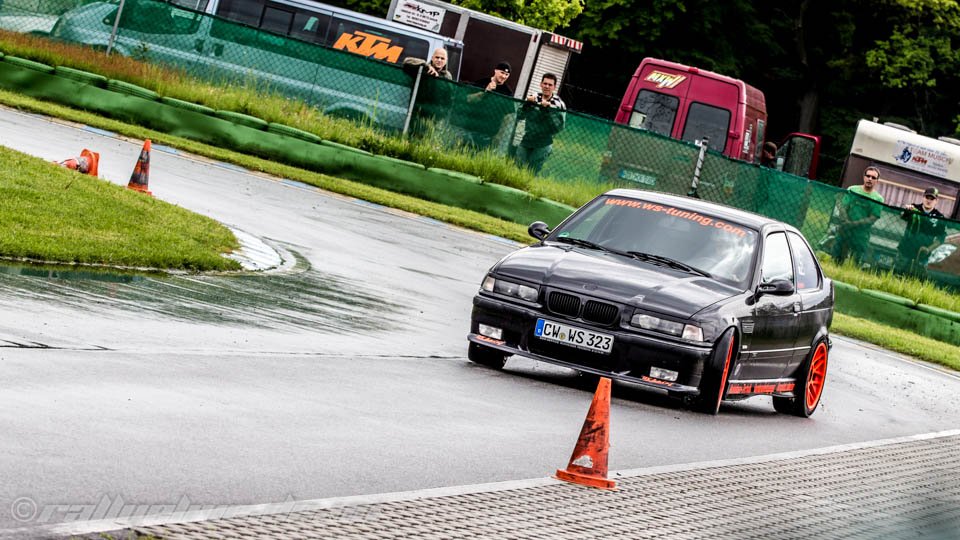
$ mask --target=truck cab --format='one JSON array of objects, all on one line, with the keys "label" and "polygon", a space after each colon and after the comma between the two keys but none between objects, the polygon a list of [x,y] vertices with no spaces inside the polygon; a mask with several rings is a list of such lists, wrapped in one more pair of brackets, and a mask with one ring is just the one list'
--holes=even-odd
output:
[{"label": "truck cab", "polygon": [[[740,80],[698,68],[655,58],[644,58],[632,77],[615,116],[616,124],[659,134],[667,137],[707,147],[733,159],[749,162],[757,161],[766,136],[767,114],[764,94],[758,89]],[[613,129],[601,169],[601,179],[616,182],[623,181],[642,184],[658,189],[671,187],[657,184],[683,182],[679,178],[671,181],[663,174],[655,175],[649,161],[651,153],[637,148],[637,144],[656,145],[648,138],[635,137],[623,129]],[[796,175],[814,178],[821,144],[819,137],[795,132],[783,142],[778,153],[778,168]]]}]

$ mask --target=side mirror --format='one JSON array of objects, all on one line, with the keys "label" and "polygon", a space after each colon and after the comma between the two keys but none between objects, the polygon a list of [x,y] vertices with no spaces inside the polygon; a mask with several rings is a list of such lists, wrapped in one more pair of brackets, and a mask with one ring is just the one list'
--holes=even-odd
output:
[{"label": "side mirror", "polygon": [[545,237],[550,233],[550,230],[544,222],[540,221],[536,221],[531,224],[528,228],[528,234],[533,237],[542,242]]},{"label": "side mirror", "polygon": [[762,283],[757,287],[756,298],[766,294],[778,296],[785,296],[793,294],[795,292],[795,288],[792,282],[786,279],[776,279],[769,282]]}]

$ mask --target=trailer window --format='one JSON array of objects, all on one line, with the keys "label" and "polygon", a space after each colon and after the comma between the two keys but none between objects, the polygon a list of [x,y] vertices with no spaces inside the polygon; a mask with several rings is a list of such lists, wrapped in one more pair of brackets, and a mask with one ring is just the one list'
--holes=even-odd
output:
[{"label": "trailer window", "polygon": [[640,90],[629,121],[630,126],[644,129],[668,136],[671,134],[679,103],[677,97],[646,90]]},{"label": "trailer window", "polygon": [[726,146],[727,135],[731,114],[728,110],[697,102],[690,104],[681,139],[685,141],[696,142],[708,136],[711,147],[721,150]]}]

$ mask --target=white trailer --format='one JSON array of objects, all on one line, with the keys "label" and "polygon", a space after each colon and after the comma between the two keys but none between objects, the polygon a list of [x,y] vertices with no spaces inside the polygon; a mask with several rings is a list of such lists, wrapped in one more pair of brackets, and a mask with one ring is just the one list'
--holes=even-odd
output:
[{"label": "white trailer", "polygon": [[940,192],[939,210],[949,217],[956,219],[960,216],[960,206],[956,203],[960,195],[960,141],[947,137],[932,138],[919,134],[905,126],[866,120],[859,120],[850,152],[845,162],[842,177],[842,187],[861,184],[863,170],[868,166],[877,166],[881,173],[877,190],[884,198],[886,204],[898,207],[921,201],[924,190],[935,186]]}]

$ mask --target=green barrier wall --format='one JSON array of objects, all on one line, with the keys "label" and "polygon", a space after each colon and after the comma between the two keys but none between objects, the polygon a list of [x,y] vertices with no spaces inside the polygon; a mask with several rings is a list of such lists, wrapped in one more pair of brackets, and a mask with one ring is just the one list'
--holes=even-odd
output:
[{"label": "green barrier wall", "polygon": [[835,308],[838,312],[899,328],[954,345],[960,346],[960,314],[938,309],[939,313],[930,312],[929,306],[921,310],[911,300],[878,291],[860,290],[855,287],[835,282],[839,286],[835,286]]},{"label": "green barrier wall", "polygon": [[[161,101],[108,91],[95,85],[0,61],[0,85],[38,98],[52,100],[182,137],[342,177],[439,203],[472,210],[522,224],[542,219],[554,227],[574,209],[551,201],[535,198],[524,192],[457,173],[439,170],[428,171],[422,165],[380,156],[375,156],[333,143],[321,144],[306,141],[296,136],[296,130],[289,135],[256,128],[260,123],[230,115],[217,114],[212,116]],[[225,118],[243,122],[236,123]]]}]

